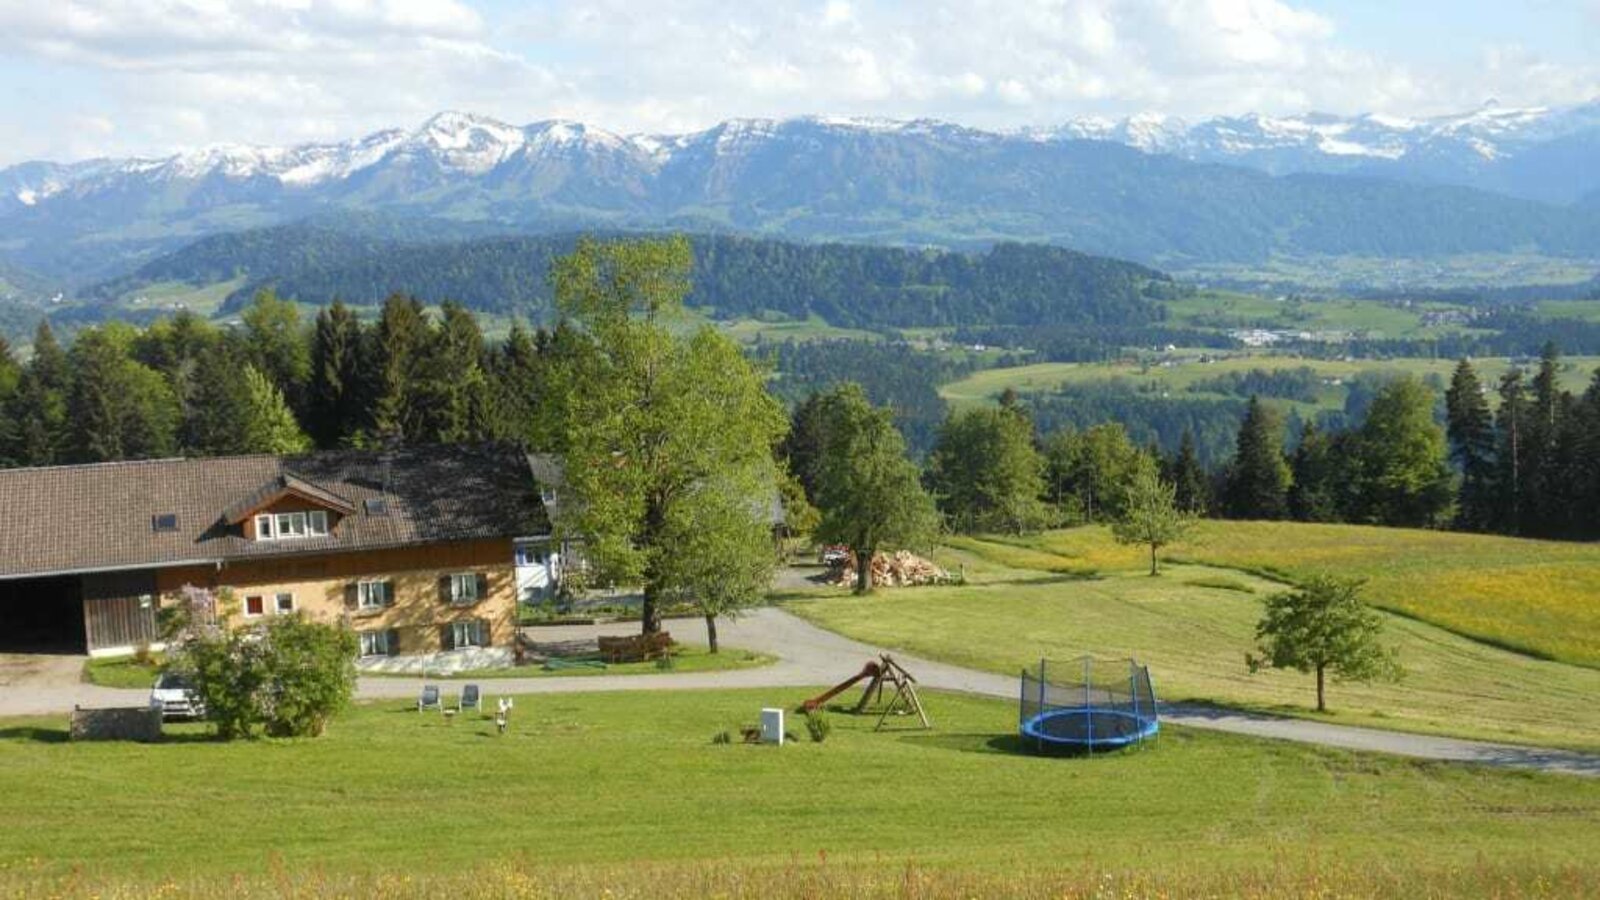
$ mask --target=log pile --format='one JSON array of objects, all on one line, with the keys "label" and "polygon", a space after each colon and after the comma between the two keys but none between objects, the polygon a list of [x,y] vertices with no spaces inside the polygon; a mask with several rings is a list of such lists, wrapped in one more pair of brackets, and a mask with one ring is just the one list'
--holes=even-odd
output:
[{"label": "log pile", "polygon": [[[908,551],[902,550],[892,554],[876,553],[872,561],[872,576],[874,585],[891,587],[942,584],[951,581],[948,572],[931,562]],[[830,585],[853,588],[856,576],[856,558],[852,552],[842,564],[834,566],[827,581]]]}]

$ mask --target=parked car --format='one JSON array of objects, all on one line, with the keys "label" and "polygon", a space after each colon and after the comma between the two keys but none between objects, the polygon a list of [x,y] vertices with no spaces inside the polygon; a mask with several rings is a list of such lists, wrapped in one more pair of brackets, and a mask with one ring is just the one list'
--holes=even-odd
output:
[{"label": "parked car", "polygon": [[820,555],[820,562],[831,567],[845,566],[849,561],[851,554],[849,547],[844,545],[831,545],[823,548]]},{"label": "parked car", "polygon": [[195,691],[191,683],[180,675],[163,673],[158,678],[151,690],[150,707],[161,711],[163,719],[175,719],[194,720],[203,718],[205,714],[204,703]]}]

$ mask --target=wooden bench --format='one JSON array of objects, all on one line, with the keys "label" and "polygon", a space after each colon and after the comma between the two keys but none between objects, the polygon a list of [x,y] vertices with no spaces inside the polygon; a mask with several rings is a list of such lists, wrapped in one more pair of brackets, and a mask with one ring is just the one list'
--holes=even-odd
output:
[{"label": "wooden bench", "polygon": [[598,643],[601,657],[611,663],[619,663],[645,661],[662,657],[670,653],[674,642],[668,632],[626,636],[599,636]]}]

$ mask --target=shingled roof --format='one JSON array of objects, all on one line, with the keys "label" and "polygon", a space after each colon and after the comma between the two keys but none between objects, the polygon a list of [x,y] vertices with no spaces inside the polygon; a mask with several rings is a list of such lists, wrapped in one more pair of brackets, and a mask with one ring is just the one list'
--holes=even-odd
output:
[{"label": "shingled roof", "polygon": [[[283,457],[269,455],[120,462],[89,465],[0,470],[0,578],[224,561],[249,558],[384,548],[450,541],[545,534],[551,528],[527,456],[508,444],[406,448],[390,452],[342,451]],[[285,490],[318,496],[352,509],[329,537],[247,542],[226,515]],[[175,515],[175,529],[157,529],[158,518]],[[380,513],[368,501],[384,500]]]}]

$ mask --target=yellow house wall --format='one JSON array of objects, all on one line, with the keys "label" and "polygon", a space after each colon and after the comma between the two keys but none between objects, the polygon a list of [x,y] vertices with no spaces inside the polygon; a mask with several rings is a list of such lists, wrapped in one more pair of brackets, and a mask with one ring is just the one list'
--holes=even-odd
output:
[{"label": "yellow house wall", "polygon": [[[489,622],[491,646],[506,646],[514,641],[516,592],[511,540],[497,539],[382,550],[234,562],[217,569],[206,567],[173,568],[158,573],[158,588],[165,599],[173,597],[187,584],[219,591],[226,588],[234,594],[230,620],[237,625],[261,620],[243,616],[244,597],[262,595],[266,617],[273,614],[276,593],[293,594],[296,610],[315,620],[332,623],[346,622],[357,631],[397,629],[402,655],[440,650],[440,627],[456,620],[483,619]],[[460,606],[441,601],[439,583],[442,576],[469,572],[487,576],[487,592],[475,604]],[[390,580],[394,586],[394,604],[378,610],[351,610],[346,607],[347,586],[361,580]]]}]

